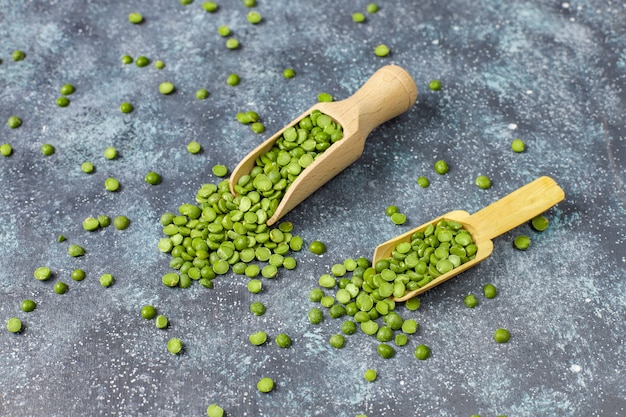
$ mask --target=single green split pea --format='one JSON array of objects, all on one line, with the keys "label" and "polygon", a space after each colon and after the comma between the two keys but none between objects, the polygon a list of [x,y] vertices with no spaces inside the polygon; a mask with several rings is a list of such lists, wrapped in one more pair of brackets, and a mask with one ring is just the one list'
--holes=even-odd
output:
[{"label": "single green split pea", "polygon": [[178,354],[182,351],[183,347],[182,341],[178,338],[171,338],[168,340],[167,347],[168,351],[172,354]]},{"label": "single green split pea", "polygon": [[383,57],[387,56],[390,52],[390,50],[388,46],[384,44],[379,44],[381,45],[376,46],[374,51],[376,56]]},{"label": "single green split pea", "polygon": [[141,13],[135,12],[131,12],[130,14],[129,12],[128,18],[129,22],[135,24],[139,24],[143,22],[143,17]]},{"label": "single green split pea", "polygon": [[162,82],[159,86],[159,92],[164,95],[168,95],[172,93],[173,92],[175,88],[174,84],[168,81],[164,82]]},{"label": "single green split pea", "polygon": [[114,277],[110,274],[106,273],[101,275],[99,281],[102,287],[110,287],[114,282]]},{"label": "single green split pea", "polygon": [[50,278],[52,274],[50,268],[46,266],[41,266],[43,267],[38,267],[34,272],[34,278],[40,281],[44,281]]},{"label": "single green split pea", "polygon": [[0,145],[0,155],[7,157],[11,155],[13,151],[13,149],[11,145],[7,143]]},{"label": "single green split pea", "polygon": [[18,128],[22,125],[22,120],[17,116],[10,116],[7,121],[7,125],[11,128],[13,129]]},{"label": "single green split pea", "polygon": [[510,332],[504,328],[500,328],[495,331],[494,336],[494,340],[498,343],[507,343],[510,339]]},{"label": "single green split pea", "polygon": [[36,302],[32,300],[28,299],[24,300],[23,300],[20,307],[23,312],[31,312],[35,310],[37,306]]},{"label": "single green split pea", "polygon": [[208,417],[222,417],[226,414],[223,408],[216,404],[210,404],[207,409],[207,413]]},{"label": "single green split pea", "polygon": [[437,91],[441,90],[442,86],[442,84],[440,80],[439,80],[436,79],[429,82],[429,89],[433,91]]},{"label": "single green split pea", "polygon": [[257,384],[257,388],[260,392],[264,393],[268,393],[272,391],[275,385],[274,380],[268,377],[264,377],[259,380]]},{"label": "single green split pea", "polygon": [[40,149],[43,155],[45,156],[49,156],[55,153],[55,149],[53,145],[49,144],[42,144]]},{"label": "single green split pea", "polygon": [[127,114],[133,112],[134,108],[134,107],[131,103],[127,102],[122,102],[124,103],[121,103],[119,108],[121,112]]},{"label": "single green split pea", "polygon": [[53,291],[57,294],[64,294],[68,291],[69,287],[68,286],[65,282],[59,281],[55,283],[53,287]]},{"label": "single green split pea", "polygon": [[12,333],[19,333],[22,329],[22,323],[20,319],[13,317],[14,318],[10,318],[7,322],[7,330]]}]

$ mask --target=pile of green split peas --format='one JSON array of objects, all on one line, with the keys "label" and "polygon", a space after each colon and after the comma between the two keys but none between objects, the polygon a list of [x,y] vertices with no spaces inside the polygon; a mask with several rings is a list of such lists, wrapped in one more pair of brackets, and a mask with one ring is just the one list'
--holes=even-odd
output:
[{"label": "pile of green split peas", "polygon": [[[396,311],[396,303],[393,297],[402,297],[407,292],[424,286],[437,277],[448,272],[475,257],[477,249],[469,233],[463,228],[461,223],[449,220],[442,220],[434,224],[428,225],[424,230],[413,234],[409,242],[402,242],[397,245],[389,258],[378,260],[374,266],[367,258],[349,259],[340,264],[333,265],[330,272],[321,276],[318,281],[319,287],[310,291],[309,299],[325,308],[328,315],[334,319],[349,317],[341,326],[342,334],[332,335],[329,340],[330,345],[336,348],[342,348],[346,342],[344,335],[354,334],[358,326],[364,334],[375,336],[378,342],[377,351],[382,358],[388,359],[395,355],[395,348],[389,343],[393,340],[396,346],[405,346],[408,341],[408,336],[417,332],[418,326],[416,320],[403,318]],[[319,324],[323,319],[324,313],[318,306],[309,310],[308,317],[311,324]],[[420,343],[413,355],[420,360],[426,360],[430,355],[430,348]],[[412,311],[419,307],[419,299],[413,298],[405,302],[406,309]],[[333,296],[325,292],[329,290],[334,291]]]},{"label": "pile of green split peas", "polygon": [[[196,194],[196,204],[184,204],[179,207],[179,214],[166,213],[161,216],[164,236],[158,243],[159,250],[172,256],[170,267],[178,271],[166,273],[161,280],[167,286],[189,287],[194,280],[206,288],[212,288],[214,278],[232,271],[236,274],[254,278],[260,275],[265,278],[274,278],[281,267],[292,269],[296,267],[295,258],[286,255],[291,251],[299,251],[304,243],[301,237],[292,235],[292,223],[282,222],[275,228],[267,227],[266,222],[272,216],[285,192],[302,171],[315,161],[318,156],[343,137],[343,129],[328,116],[316,110],[293,125],[286,129],[269,151],[259,157],[250,173],[241,177],[234,186],[237,196],[231,194],[228,179],[217,184],[204,184]],[[258,263],[267,263],[261,268]]]}]

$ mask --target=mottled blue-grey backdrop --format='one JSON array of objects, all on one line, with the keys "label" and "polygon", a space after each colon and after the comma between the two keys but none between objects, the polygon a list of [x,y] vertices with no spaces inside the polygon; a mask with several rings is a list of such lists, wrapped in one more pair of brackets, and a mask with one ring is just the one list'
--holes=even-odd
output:
[{"label": "mottled blue-grey backdrop", "polygon": [[[259,0],[255,8],[264,18],[258,26],[248,23],[243,2],[222,0],[216,13],[206,13],[198,0],[185,7],[175,0],[95,1],[83,0],[0,1],[0,143],[11,143],[15,152],[0,164],[0,416],[202,416],[210,403],[219,403],[230,416],[484,416],[626,416],[625,333],[626,91],[626,5],[625,1],[481,0],[421,1],[379,0],[378,14],[365,13],[366,1]],[[285,217],[307,244],[316,238],[326,243],[329,251],[319,258],[305,250],[295,254],[299,266],[265,282],[262,294],[248,294],[245,278],[231,274],[215,279],[215,288],[171,289],[160,283],[170,260],[155,247],[162,234],[158,216],[191,201],[202,183],[217,183],[210,167],[220,163],[232,168],[252,148],[315,103],[320,91],[339,99],[348,97],[379,67],[392,63],[408,69],[419,87],[419,100],[409,112],[373,130],[361,158]],[[455,208],[474,212],[541,175],[550,175],[565,189],[566,199],[548,212],[549,230],[537,234],[526,224],[496,239],[492,256],[482,264],[421,296],[421,309],[402,313],[419,321],[420,329],[389,361],[378,357],[373,338],[360,334],[349,337],[345,349],[332,349],[326,340],[339,330],[341,320],[326,319],[319,327],[307,323],[308,292],[332,264],[361,256],[370,257],[377,244]],[[132,223],[128,230],[83,231],[82,219],[100,214],[129,216]],[[252,348],[247,335],[263,329],[272,337],[284,331],[294,339],[291,349],[279,349],[274,343]],[[142,305],[151,303],[170,319],[170,328],[161,331],[139,316]],[[236,112],[257,110],[268,130],[260,136],[235,120]],[[165,69],[120,64],[123,54],[165,61]],[[216,28],[228,24],[242,47],[228,51]],[[55,106],[61,84],[77,86],[68,108]],[[409,220],[396,227],[385,215],[385,206],[396,204]],[[517,234],[529,234],[533,244],[523,253],[510,244]],[[257,393],[256,382],[266,375],[277,381],[271,394]],[[34,280],[33,270],[47,264],[55,274],[48,283]],[[432,347],[431,359],[416,361],[412,351],[420,342]],[[170,336],[184,342],[184,353],[174,357],[165,348]],[[512,333],[509,344],[496,345],[491,335],[500,326]],[[3,328],[10,317],[20,317],[26,329],[14,335]],[[87,255],[71,259],[65,250],[70,242],[84,245]],[[266,303],[267,314],[253,317],[247,309],[253,299]],[[483,283],[495,283],[498,297],[488,301],[480,295]],[[153,169],[165,178],[160,186],[149,186],[142,178]],[[493,178],[493,188],[482,191],[472,182],[480,174]],[[112,175],[123,184],[117,193],[106,192],[102,183]],[[442,177],[432,170],[437,159],[448,160],[450,172]],[[176,93],[164,97],[157,90],[163,80],[175,83]],[[104,289],[97,281],[101,273],[113,273],[116,284]],[[20,302],[29,297],[39,304],[33,313],[20,312]],[[515,154],[509,145],[515,137],[525,140],[527,152]],[[472,291],[481,303],[474,309],[465,308],[462,298]],[[67,295],[54,294],[51,287],[60,280],[70,283]],[[23,118],[23,126],[12,130],[4,123],[13,114]],[[231,71],[241,75],[241,85],[232,88],[224,82]],[[88,273],[83,282],[72,282],[69,273],[80,267]],[[377,57],[372,50],[382,42],[391,48],[389,57]],[[110,162],[102,156],[106,147],[115,146],[121,155]],[[186,144],[194,139],[202,145],[202,154],[188,154]],[[56,154],[44,158],[39,149],[44,142],[55,145]],[[81,173],[80,164],[88,159],[97,166],[93,175]],[[132,25],[126,17],[134,11],[144,14],[144,24]],[[135,104],[135,112],[123,115],[117,108],[123,100]],[[378,380],[370,384],[362,376],[369,367],[378,370]],[[431,187],[422,190],[415,182],[419,175],[430,177]],[[211,95],[202,102],[194,97],[196,89],[207,88]],[[11,51],[24,50],[26,60],[13,62]],[[428,82],[440,78],[442,90],[429,91]],[[297,77],[284,80],[282,69],[293,67]],[[366,14],[365,23],[352,22],[353,11]]]}]

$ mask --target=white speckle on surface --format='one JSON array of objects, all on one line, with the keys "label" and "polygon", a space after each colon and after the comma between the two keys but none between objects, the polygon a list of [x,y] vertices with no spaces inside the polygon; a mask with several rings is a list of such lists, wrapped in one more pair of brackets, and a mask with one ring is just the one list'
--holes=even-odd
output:
[{"label": "white speckle on surface", "polygon": [[581,371],[581,366],[576,364],[572,364],[570,367],[570,371],[577,373]]},{"label": "white speckle on surface", "polygon": [[507,127],[509,128],[507,129],[513,130],[517,129],[518,125],[514,123],[510,123]]}]

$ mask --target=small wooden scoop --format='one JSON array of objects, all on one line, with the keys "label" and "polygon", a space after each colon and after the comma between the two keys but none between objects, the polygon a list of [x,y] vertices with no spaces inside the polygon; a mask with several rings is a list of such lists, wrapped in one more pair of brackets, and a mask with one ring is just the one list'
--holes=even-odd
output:
[{"label": "small wooden scoop", "polygon": [[348,98],[340,101],[317,103],[289,124],[261,144],[251,152],[236,166],[230,177],[230,189],[233,195],[237,195],[234,188],[240,177],[250,173],[258,157],[271,149],[275,142],[286,129],[296,124],[314,110],[318,110],[328,115],[343,128],[343,138],[331,146],[300,174],[287,190],[272,217],[265,222],[269,227],[333,177],[358,159],[363,152],[366,138],[375,127],[407,111],[417,99],[417,88],[410,74],[399,66],[387,65],[376,71],[358,91]]},{"label": "small wooden scoop", "polygon": [[388,258],[399,243],[411,241],[411,235],[416,232],[423,231],[426,227],[443,219],[460,222],[472,237],[477,249],[475,258],[440,276],[424,286],[415,290],[408,292],[402,297],[394,298],[395,301],[405,301],[438,285],[482,261],[492,253],[493,247],[492,239],[530,220],[564,199],[564,192],[553,179],[545,176],[539,178],[475,213],[471,215],[467,212],[459,210],[450,212],[410,231],[396,237],[378,246],[375,250],[373,258],[373,263],[381,259]]}]

